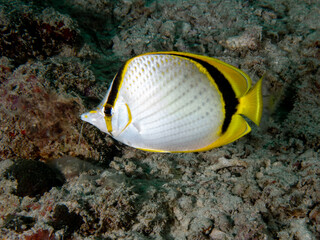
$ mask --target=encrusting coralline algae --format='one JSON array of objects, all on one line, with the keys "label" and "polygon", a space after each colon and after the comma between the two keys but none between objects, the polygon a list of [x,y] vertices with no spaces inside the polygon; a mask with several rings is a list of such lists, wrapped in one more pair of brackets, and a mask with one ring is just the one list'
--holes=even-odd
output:
[{"label": "encrusting coralline algae", "polygon": [[[2,177],[0,183],[0,235],[7,239],[252,239],[316,239],[320,237],[320,178],[319,154],[320,132],[319,100],[320,96],[319,8],[319,1],[296,1],[292,0],[270,1],[158,1],[124,0],[119,1],[97,0],[89,1],[73,0],[50,3],[37,1],[11,1],[0,1],[0,82],[1,106],[0,173]],[[250,134],[236,142],[208,152],[180,154],[147,153],[124,146],[88,125],[81,126],[80,114],[97,105],[105,93],[114,75],[127,59],[144,52],[169,50],[183,51],[215,57],[235,66],[248,73],[255,83],[264,73],[263,93],[265,106],[260,129],[255,127]],[[22,159],[42,162],[66,178],[62,185],[25,197],[15,195],[20,183],[16,176],[10,172]]]}]

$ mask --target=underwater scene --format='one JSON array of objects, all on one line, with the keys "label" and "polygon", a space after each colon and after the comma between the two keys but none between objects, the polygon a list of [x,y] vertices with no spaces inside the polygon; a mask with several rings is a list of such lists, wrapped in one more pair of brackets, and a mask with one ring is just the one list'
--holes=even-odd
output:
[{"label": "underwater scene", "polygon": [[0,0],[0,239],[51,240],[69,239],[178,240],[314,240],[320,238],[320,0],[212,0],[64,0]]}]

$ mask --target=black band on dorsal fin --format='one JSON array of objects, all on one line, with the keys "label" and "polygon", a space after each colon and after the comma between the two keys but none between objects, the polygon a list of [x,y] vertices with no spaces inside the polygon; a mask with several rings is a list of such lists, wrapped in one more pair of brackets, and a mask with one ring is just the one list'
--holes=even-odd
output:
[{"label": "black band on dorsal fin", "polygon": [[225,102],[225,118],[222,127],[222,135],[227,130],[231,121],[233,114],[235,114],[237,110],[237,107],[239,103],[238,99],[236,97],[231,85],[224,75],[218,69],[207,62],[197,58],[184,55],[174,54],[170,53],[171,55],[175,55],[184,58],[190,59],[202,65],[209,73],[217,85],[220,91]]}]

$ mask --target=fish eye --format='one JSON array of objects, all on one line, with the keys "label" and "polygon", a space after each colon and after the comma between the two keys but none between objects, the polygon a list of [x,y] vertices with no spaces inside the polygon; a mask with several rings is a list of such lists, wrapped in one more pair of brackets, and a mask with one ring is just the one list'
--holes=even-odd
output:
[{"label": "fish eye", "polygon": [[111,117],[113,113],[112,108],[111,106],[105,106],[104,112],[105,116],[110,117]]}]

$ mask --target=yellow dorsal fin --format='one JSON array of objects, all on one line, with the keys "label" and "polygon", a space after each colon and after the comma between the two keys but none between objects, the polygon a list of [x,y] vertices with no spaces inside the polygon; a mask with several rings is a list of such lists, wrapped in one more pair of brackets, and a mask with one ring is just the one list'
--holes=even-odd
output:
[{"label": "yellow dorsal fin", "polygon": [[264,76],[263,76],[249,92],[244,96],[239,99],[239,104],[238,109],[236,114],[241,114],[247,117],[253,121],[256,125],[259,125],[260,123],[262,112],[263,105],[261,88],[262,84],[262,80]]},{"label": "yellow dorsal fin", "polygon": [[231,65],[217,59],[213,58],[206,57],[204,58],[208,60],[206,61],[218,69],[225,77],[228,81],[232,87],[232,88],[235,93],[236,98],[239,98],[245,95],[251,87],[251,80],[249,76],[245,73],[239,69]]}]

